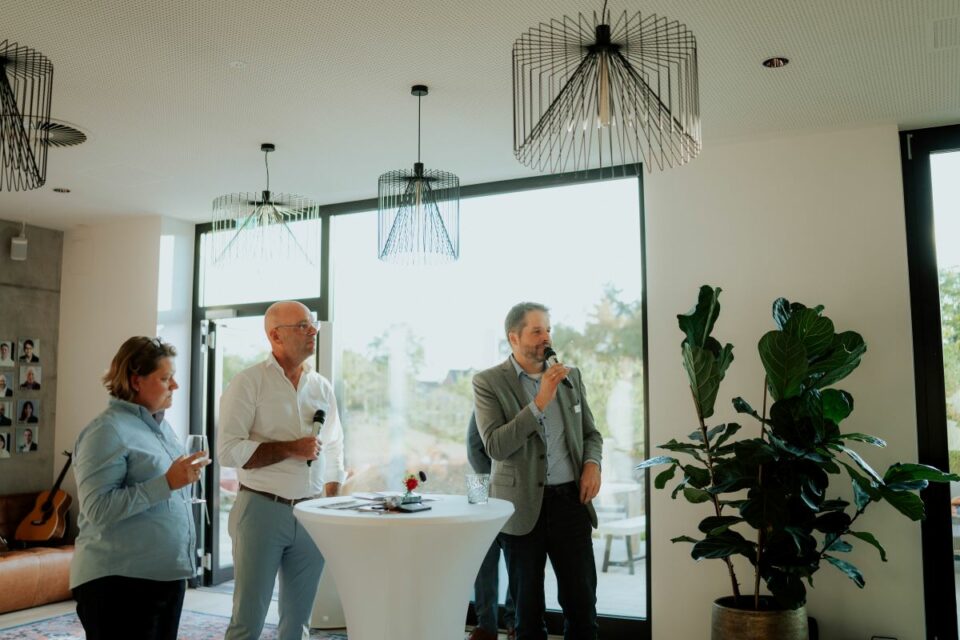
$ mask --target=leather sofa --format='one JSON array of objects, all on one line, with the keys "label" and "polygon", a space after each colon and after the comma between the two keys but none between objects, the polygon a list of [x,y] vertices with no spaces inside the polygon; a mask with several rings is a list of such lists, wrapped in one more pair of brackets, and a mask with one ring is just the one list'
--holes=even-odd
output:
[{"label": "leather sofa", "polygon": [[[26,548],[17,548],[20,544],[13,541],[14,532],[21,521],[33,509],[38,493],[28,493],[0,496],[0,535],[9,542],[9,550],[0,546],[0,614],[59,601],[71,599],[72,595],[69,588],[69,573],[74,547],[69,544],[58,544],[54,546],[34,546]],[[67,542],[62,540],[53,543]]]}]

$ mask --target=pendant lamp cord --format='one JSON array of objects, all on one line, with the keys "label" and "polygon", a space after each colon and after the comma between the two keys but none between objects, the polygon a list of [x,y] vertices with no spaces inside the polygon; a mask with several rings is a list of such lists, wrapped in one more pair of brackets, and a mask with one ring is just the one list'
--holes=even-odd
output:
[{"label": "pendant lamp cord", "polygon": [[418,153],[417,162],[419,163],[421,160],[420,156],[421,154],[421,100],[422,96],[418,95]]},{"label": "pendant lamp cord", "polygon": [[266,173],[266,190],[270,192],[270,178],[269,173],[268,156],[268,152],[264,150],[264,157]]},{"label": "pendant lamp cord", "polygon": [[602,7],[601,16],[601,22],[604,22],[606,14],[607,0],[604,0],[603,9]]}]

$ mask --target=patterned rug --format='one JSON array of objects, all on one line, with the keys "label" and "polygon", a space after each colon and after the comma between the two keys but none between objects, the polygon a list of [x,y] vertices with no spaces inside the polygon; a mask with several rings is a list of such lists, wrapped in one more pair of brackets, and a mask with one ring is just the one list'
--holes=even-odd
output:
[{"label": "patterned rug", "polygon": [[[85,636],[81,625],[75,613],[70,613],[35,622],[0,630],[0,638],[7,640],[84,640]],[[179,640],[221,640],[224,636],[229,619],[225,617],[184,610],[181,619],[178,636]],[[310,640],[347,640],[347,635],[342,632],[331,632],[311,630]],[[275,625],[266,624],[260,640],[276,640],[276,629]]]}]

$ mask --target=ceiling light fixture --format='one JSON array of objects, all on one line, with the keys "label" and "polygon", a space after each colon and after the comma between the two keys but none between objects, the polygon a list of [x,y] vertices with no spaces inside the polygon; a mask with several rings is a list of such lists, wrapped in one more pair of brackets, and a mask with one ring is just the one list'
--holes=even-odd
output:
[{"label": "ceiling light fixture", "polygon": [[425,171],[420,158],[421,98],[429,93],[426,85],[414,85],[410,93],[418,98],[417,160],[412,171],[400,170],[383,173],[378,179],[378,258],[383,261],[407,265],[427,265],[451,262],[459,259],[459,178],[452,173],[436,170]]},{"label": "ceiling light fixture", "polygon": [[642,163],[649,168],[682,165],[698,155],[701,145],[696,38],[685,25],[654,15],[628,15],[625,11],[612,23],[605,1],[598,20],[596,11],[590,19],[583,14],[542,23],[523,34],[513,45],[514,154],[521,163],[537,170],[555,173]]},{"label": "ceiling light fixture", "polygon": [[263,143],[260,148],[263,153],[266,173],[266,188],[259,193],[242,192],[220,196],[213,201],[213,255],[216,262],[232,260],[266,260],[270,259],[301,258],[312,264],[319,253],[319,210],[317,202],[302,196],[271,192],[268,155],[276,149],[273,143]]},{"label": "ceiling light fixture", "polygon": [[764,67],[771,68],[780,68],[785,66],[789,63],[789,59],[782,57],[772,57],[763,61],[762,64]]},{"label": "ceiling light fixture", "polygon": [[15,191],[35,189],[44,185],[46,179],[49,130],[44,126],[32,126],[31,123],[45,124],[50,122],[53,65],[44,55],[32,49],[5,40],[0,43],[0,191]]}]

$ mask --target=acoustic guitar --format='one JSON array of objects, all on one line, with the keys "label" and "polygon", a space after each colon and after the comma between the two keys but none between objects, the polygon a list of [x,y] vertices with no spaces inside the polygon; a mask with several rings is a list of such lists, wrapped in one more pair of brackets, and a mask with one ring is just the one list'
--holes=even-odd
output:
[{"label": "acoustic guitar", "polygon": [[66,515],[73,499],[65,492],[59,489],[72,460],[72,453],[64,450],[63,455],[67,456],[67,461],[50,491],[43,491],[37,497],[34,508],[23,520],[19,525],[15,533],[15,540],[26,542],[41,542],[64,537],[67,523]]}]

